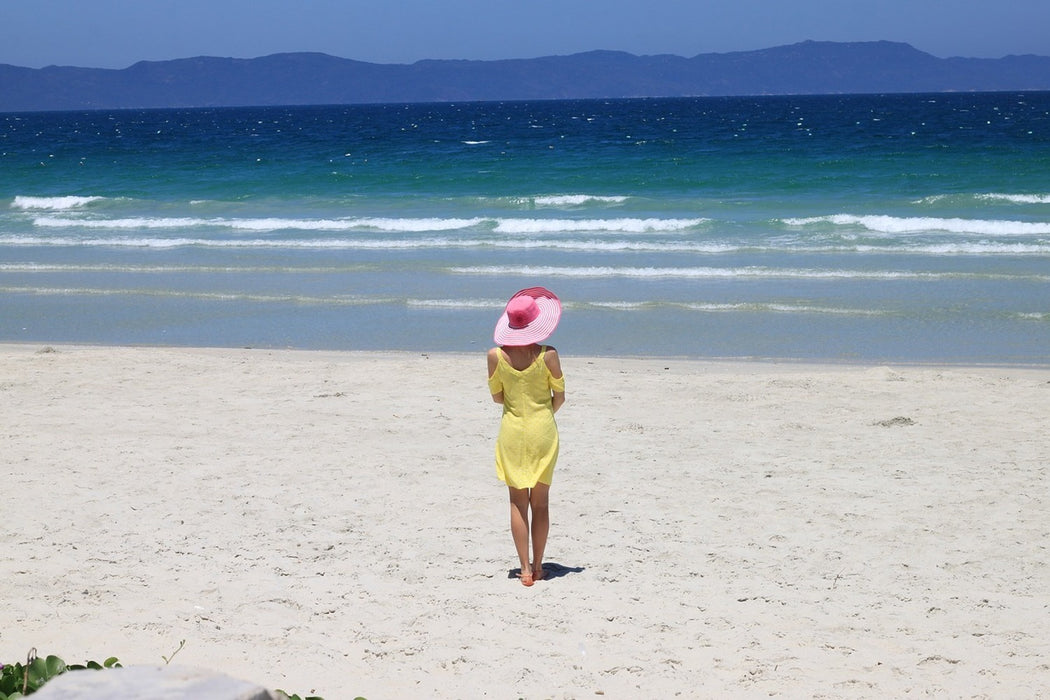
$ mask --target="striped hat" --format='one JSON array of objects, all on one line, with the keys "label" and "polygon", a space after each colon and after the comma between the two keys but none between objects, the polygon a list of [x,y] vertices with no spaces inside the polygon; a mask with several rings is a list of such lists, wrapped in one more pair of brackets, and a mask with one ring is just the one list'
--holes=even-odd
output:
[{"label": "striped hat", "polygon": [[543,287],[534,287],[520,290],[512,296],[495,327],[494,340],[498,345],[515,346],[524,346],[543,341],[553,333],[559,321],[561,313],[561,303],[556,295]]}]

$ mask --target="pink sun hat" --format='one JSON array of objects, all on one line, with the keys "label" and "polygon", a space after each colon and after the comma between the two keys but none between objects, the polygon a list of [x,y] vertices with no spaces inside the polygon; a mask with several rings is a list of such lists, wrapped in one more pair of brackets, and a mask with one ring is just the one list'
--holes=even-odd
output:
[{"label": "pink sun hat", "polygon": [[534,287],[521,290],[513,295],[496,325],[493,338],[497,345],[516,346],[524,346],[543,341],[553,333],[560,319],[561,311],[561,302],[555,294],[543,287]]}]

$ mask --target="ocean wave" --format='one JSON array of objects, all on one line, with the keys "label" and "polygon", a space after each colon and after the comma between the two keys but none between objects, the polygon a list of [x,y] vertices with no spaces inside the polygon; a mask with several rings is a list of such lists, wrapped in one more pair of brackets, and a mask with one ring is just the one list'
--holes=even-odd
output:
[{"label": "ocean wave", "polygon": [[1026,256],[1030,255],[1039,256],[1050,256],[1050,241],[1039,244],[1003,243],[986,241],[982,242],[967,243],[906,245],[888,249],[880,246],[858,245],[844,249],[862,254],[875,253],[894,253],[918,255],[943,256],[978,256],[985,255]]},{"label": "ocean wave", "polygon": [[[687,302],[660,300],[634,301],[601,300],[585,301],[563,300],[563,306],[568,309],[578,311],[601,309],[626,312],[646,312],[661,309],[672,309],[711,313],[783,313],[848,315],[857,316],[875,316],[888,315],[896,312],[882,309],[863,309],[778,302],[749,302],[727,303]],[[409,307],[420,309],[448,309],[453,310],[502,309],[506,301],[498,299],[410,299],[405,302]]]},{"label": "ocean wave", "polygon": [[877,233],[894,234],[907,234],[937,232],[962,234],[1002,236],[1019,235],[1041,235],[1050,234],[1050,223],[1003,220],[990,220],[955,218],[921,217],[900,217],[884,215],[865,215],[838,214],[825,216],[801,218],[789,218],[781,220],[787,225],[800,227],[828,223],[838,226],[858,226]]},{"label": "ocean wave", "polygon": [[486,223],[487,219],[481,218],[364,218],[325,220],[286,219],[236,219],[223,222],[231,228],[240,230],[263,231],[296,230],[319,231],[344,231],[362,229],[389,232],[420,233],[434,231],[448,231],[476,227]]},{"label": "ocean wave", "polygon": [[634,234],[682,232],[697,228],[711,220],[704,218],[680,219],[646,218],[590,219],[499,219],[494,230],[501,233],[525,234],[592,232],[630,233]]},{"label": "ocean wave", "polygon": [[410,299],[405,302],[407,306],[415,308],[454,309],[503,309],[506,303],[505,301],[494,299],[449,299]]},{"label": "ocean wave", "polygon": [[1050,194],[1017,194],[995,193],[976,194],[976,198],[980,200],[1001,201],[1022,204],[1050,204]]},{"label": "ocean wave", "polygon": [[805,245],[796,240],[749,244],[723,241],[653,240],[622,238],[490,237],[422,236],[416,237],[372,238],[365,236],[354,238],[212,238],[181,236],[164,237],[127,235],[80,237],[73,236],[9,235],[0,237],[0,245],[24,247],[123,247],[169,249],[178,247],[294,249],[301,250],[388,250],[469,249],[486,248],[508,250],[550,250],[585,253],[637,253],[715,255],[743,253],[837,254],[939,256],[1050,256],[1050,241],[1035,243],[1018,243],[991,241],[978,241],[963,243],[895,243],[891,245],[852,243],[828,245]]},{"label": "ocean wave", "polygon": [[[420,311],[468,311],[501,309],[506,302],[500,299],[409,298],[385,295],[317,295],[195,290],[153,289],[112,287],[0,285],[0,294],[63,297],[141,297],[188,300],[223,303],[243,303],[330,307],[401,306]],[[883,308],[862,308],[779,301],[730,302],[679,301],[657,299],[644,301],[600,300],[563,301],[565,307],[582,313],[597,309],[628,313],[645,313],[664,310],[718,314],[788,314],[866,317],[902,315],[902,310]],[[1050,312],[1002,311],[1002,316],[1026,322],[1050,322]]]},{"label": "ocean wave", "polygon": [[95,196],[55,196],[49,197],[16,195],[10,206],[15,209],[28,210],[51,210],[56,211],[80,208],[97,201],[106,199],[105,197]]},{"label": "ocean wave", "polygon": [[762,267],[623,267],[601,266],[560,267],[550,266],[462,266],[448,268],[449,273],[467,275],[590,278],[614,278],[623,277],[639,279],[678,278],[784,278],[822,280],[928,280],[951,279],[1001,279],[1038,281],[1043,282],[1050,281],[1050,275],[1009,275],[989,273],[925,272],[882,270],[814,269]]},{"label": "ocean wave", "polygon": [[[951,279],[992,280],[1045,283],[1050,281],[1050,274],[971,272],[944,272],[756,267],[639,267],[585,266],[572,267],[499,265],[495,266],[457,266],[443,269],[448,274],[484,276],[517,275],[587,278],[608,278],[625,277],[643,279],[676,278],[787,278],[821,280],[911,280],[930,281]],[[370,273],[382,268],[373,263],[341,264],[327,266],[251,265],[240,266],[194,265],[97,264],[0,263],[0,272],[41,273],[67,273],[176,274],[269,274],[312,275]]]},{"label": "ocean wave", "polygon": [[236,248],[358,250],[388,250],[478,248],[521,250],[557,250],[571,252],[627,252],[719,254],[751,249],[717,243],[704,243],[616,240],[574,240],[511,238],[456,238],[444,236],[412,238],[390,238],[272,239],[247,238],[241,239],[214,239],[195,237],[101,237],[83,238],[56,236],[20,236],[0,236],[0,245],[27,247],[128,247],[165,249],[177,247]]},{"label": "ocean wave", "polygon": [[363,263],[359,264],[322,266],[254,265],[237,266],[207,265],[155,265],[133,264],[92,263],[72,264],[41,263],[0,263],[0,272],[43,273],[62,273],[77,272],[100,273],[149,274],[248,274],[341,274],[377,271],[378,267],[374,264]]},{"label": "ocean wave", "polygon": [[[205,301],[271,304],[288,304],[308,306],[367,306],[386,305],[405,306],[418,310],[453,310],[502,309],[506,301],[497,299],[406,299],[393,297],[357,295],[327,296],[171,290],[150,290],[121,288],[0,286],[0,293],[45,296],[133,297],[138,296]],[[601,308],[624,312],[644,312],[660,309],[672,309],[709,313],[748,313],[823,314],[863,316],[889,315],[895,312],[886,310],[848,308],[778,302],[756,302],[724,303],[657,301],[636,302],[599,300],[582,302],[564,301],[566,308],[580,310]]]},{"label": "ocean wave", "polygon": [[[682,235],[704,230],[713,222],[708,218],[594,218],[582,219],[560,218],[418,217],[362,217],[331,219],[269,218],[173,217],[134,216],[121,218],[96,218],[84,216],[38,215],[32,219],[36,228],[128,231],[133,230],[158,230],[187,231],[191,230],[242,231],[265,233],[288,231],[386,233],[418,234],[436,232],[469,231],[485,231],[517,237],[526,236],[547,237],[580,234],[625,236]],[[826,224],[844,228],[859,227],[872,232],[894,236],[930,233],[945,233],[1002,237],[1013,236],[1033,236],[1050,234],[1050,222],[1032,222],[951,218],[837,214],[827,216],[781,219],[788,227],[803,228]],[[766,239],[752,241],[723,241],[717,244],[724,249],[781,249],[777,244]],[[813,251],[819,248],[849,250],[850,245],[817,246],[802,239],[792,239],[791,247],[806,246]],[[697,244],[701,252],[711,241],[698,244],[689,241],[686,248]]]},{"label": "ocean wave", "polygon": [[227,302],[277,303],[283,304],[341,306],[365,306],[404,303],[403,300],[393,297],[372,297],[361,295],[318,296],[289,294],[268,294],[225,292],[191,291],[164,289],[63,287],[0,286],[0,294],[23,294],[39,296],[142,296],[160,298],[172,298]]},{"label": "ocean wave", "polygon": [[213,228],[265,232],[288,230],[329,231],[373,230],[404,233],[453,230],[478,226],[487,220],[479,218],[464,219],[448,218],[366,218],[344,219],[299,219],[277,218],[241,219],[176,217],[133,217],[117,219],[92,219],[45,216],[34,218],[34,225],[41,228],[126,229],[188,229]]},{"label": "ocean wave", "polygon": [[370,231],[416,233],[482,228],[486,228],[498,233],[539,235],[582,232],[636,234],[683,232],[707,223],[708,219],[616,218],[612,219],[464,218],[425,217],[421,218],[388,218],[378,217],[334,219],[250,218],[139,217],[99,219],[78,217],[39,216],[34,219],[34,225],[41,228],[132,229],[194,229],[207,228],[267,232],[290,230],[315,231]]},{"label": "ocean wave", "polygon": [[539,209],[555,209],[575,210],[589,208],[600,210],[606,207],[616,207],[630,200],[631,196],[621,195],[602,195],[582,193],[564,193],[560,194],[487,196],[471,198],[483,206],[492,206],[526,210]]},{"label": "ocean wave", "polygon": [[564,195],[554,195],[536,196],[530,199],[536,206],[543,207],[569,207],[580,206],[591,203],[602,204],[619,204],[627,201],[628,197],[624,196],[613,196],[578,194],[568,194]]},{"label": "ocean wave", "polygon": [[275,242],[262,240],[251,241],[217,240],[178,237],[168,238],[117,237],[95,238],[50,237],[24,237],[0,237],[0,245],[63,247],[109,247],[166,249],[191,246],[228,248],[249,247],[295,247],[290,241]]},{"label": "ocean wave", "polygon": [[829,307],[805,304],[797,304],[762,302],[750,302],[746,303],[685,303],[678,305],[682,308],[704,312],[717,313],[734,312],[732,313],[747,312],[792,314],[821,314],[859,316],[874,316],[891,315],[893,311],[878,309],[863,309],[839,307]]},{"label": "ocean wave", "polygon": [[949,203],[962,204],[971,204],[975,202],[996,202],[1018,204],[1050,204],[1050,194],[1016,193],[973,193],[969,194],[957,193],[955,194],[941,194],[928,196],[915,200],[914,204],[925,205]]},{"label": "ocean wave", "polygon": [[245,248],[286,249],[369,250],[386,250],[467,247],[488,245],[488,241],[461,241],[445,238],[409,239],[215,239],[180,237],[163,238],[149,237],[114,237],[92,238],[23,236],[0,237],[0,245],[63,247],[114,247],[167,249],[183,247],[223,248],[230,249]]},{"label": "ocean wave", "polygon": [[34,226],[41,228],[72,228],[128,230],[133,229],[178,229],[202,227],[210,225],[211,220],[185,217],[169,218],[137,217],[118,219],[101,219],[65,218],[50,216],[35,217],[33,221]]}]

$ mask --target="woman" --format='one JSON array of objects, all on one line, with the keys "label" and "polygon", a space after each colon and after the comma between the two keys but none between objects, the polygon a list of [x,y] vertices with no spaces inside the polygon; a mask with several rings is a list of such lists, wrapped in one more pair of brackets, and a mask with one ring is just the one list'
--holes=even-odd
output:
[{"label": "woman", "polygon": [[[488,351],[488,383],[494,401],[504,406],[496,448],[496,475],[507,484],[510,498],[511,532],[521,566],[519,577],[523,585],[529,586],[544,577],[542,562],[549,529],[549,490],[559,451],[559,439],[554,414],[565,402],[564,379],[557,351],[552,347],[539,345],[552,334],[560,318],[561,306],[558,297],[542,286],[520,290],[510,299],[495,328],[494,339],[497,346]],[[532,543],[532,558],[530,563],[529,546],[530,532]]]}]

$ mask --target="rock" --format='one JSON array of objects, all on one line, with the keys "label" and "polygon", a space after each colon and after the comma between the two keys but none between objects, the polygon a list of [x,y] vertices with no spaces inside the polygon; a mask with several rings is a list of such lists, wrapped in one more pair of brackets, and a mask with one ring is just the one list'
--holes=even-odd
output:
[{"label": "rock", "polygon": [[256,684],[243,681],[213,671],[177,666],[131,666],[99,670],[81,670],[69,671],[51,680],[33,695],[40,700],[96,700],[100,698],[121,698],[125,700],[276,700],[281,696]]}]

